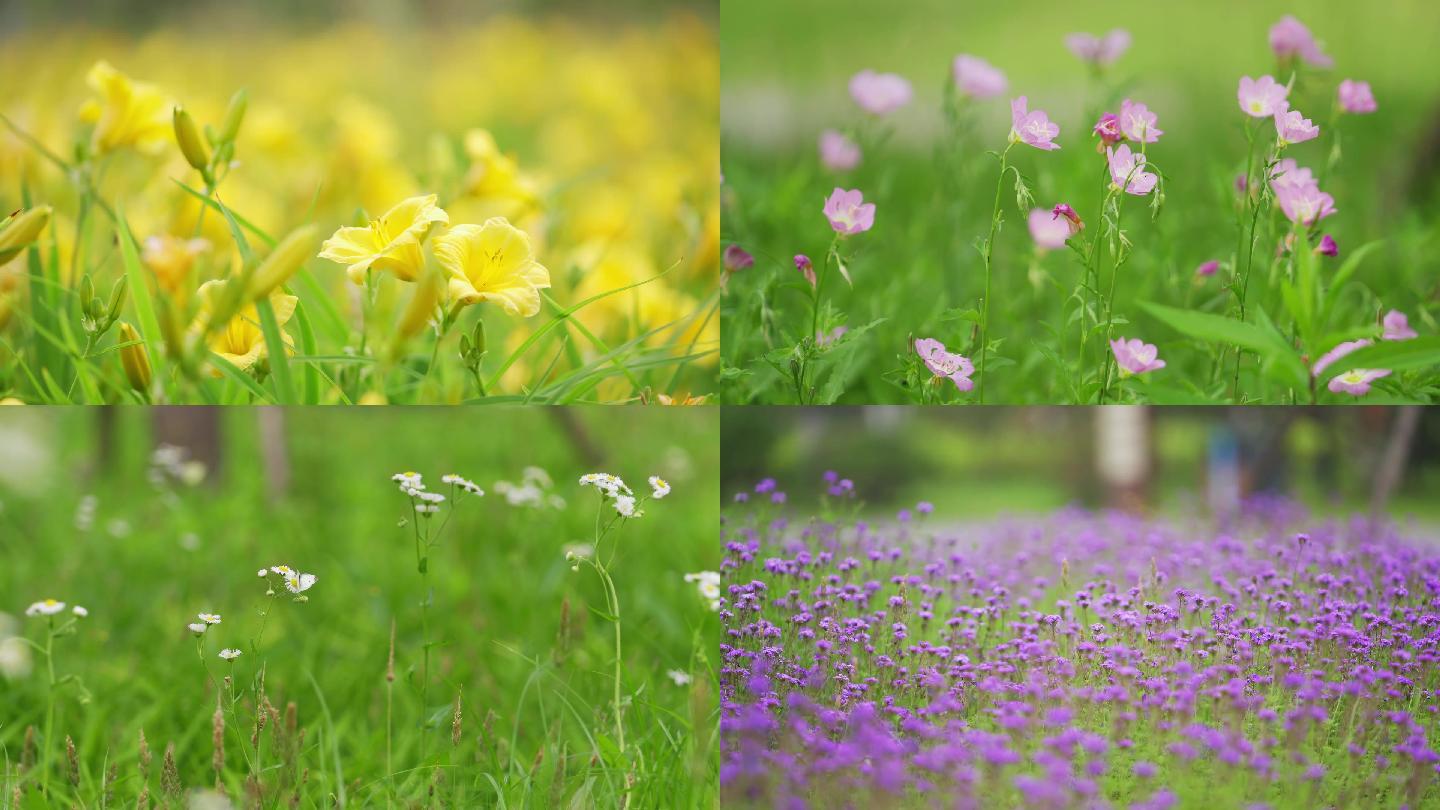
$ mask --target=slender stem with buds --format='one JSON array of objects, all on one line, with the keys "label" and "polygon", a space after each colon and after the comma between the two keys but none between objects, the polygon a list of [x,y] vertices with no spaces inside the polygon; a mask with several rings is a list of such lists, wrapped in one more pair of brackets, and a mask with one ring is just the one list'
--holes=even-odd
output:
[{"label": "slender stem with buds", "polygon": [[986,379],[986,362],[988,351],[988,316],[991,294],[991,285],[993,246],[996,233],[1001,217],[1000,199],[1003,182],[1008,166],[1008,153],[1014,144],[1013,140],[1000,155],[1000,169],[997,179],[989,231],[984,247],[983,253],[985,277],[982,303],[979,340],[980,346],[979,378],[977,388],[978,403],[983,404]]}]

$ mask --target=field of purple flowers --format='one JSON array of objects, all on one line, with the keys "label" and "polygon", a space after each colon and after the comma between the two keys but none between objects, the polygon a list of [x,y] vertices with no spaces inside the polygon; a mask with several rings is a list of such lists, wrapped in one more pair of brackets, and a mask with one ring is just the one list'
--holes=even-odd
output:
[{"label": "field of purple flowers", "polygon": [[741,495],[723,520],[722,779],[726,806],[821,807],[1436,807],[1440,796],[1435,780],[1440,583],[1440,547],[1361,517],[1319,520],[1289,501],[1254,502],[1231,526],[1066,509],[1049,517],[945,527],[926,503],[882,523],[859,520],[854,488],[835,478],[815,518],[801,520],[772,479]]}]

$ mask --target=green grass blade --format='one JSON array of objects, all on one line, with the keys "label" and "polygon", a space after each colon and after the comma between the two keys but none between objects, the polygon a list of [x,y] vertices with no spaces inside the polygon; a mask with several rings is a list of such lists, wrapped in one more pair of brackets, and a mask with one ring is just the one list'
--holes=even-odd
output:
[{"label": "green grass blade", "polygon": [[133,303],[138,321],[139,330],[152,368],[157,375],[161,375],[162,353],[155,350],[162,333],[152,303],[146,276],[141,264],[137,248],[124,215],[123,203],[117,201],[115,208],[117,238],[120,244],[122,262],[128,281],[127,291]]}]

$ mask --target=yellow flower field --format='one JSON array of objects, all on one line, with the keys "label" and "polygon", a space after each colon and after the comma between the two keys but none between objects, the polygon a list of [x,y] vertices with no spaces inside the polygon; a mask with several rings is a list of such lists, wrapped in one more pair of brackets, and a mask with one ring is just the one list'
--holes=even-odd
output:
[{"label": "yellow flower field", "polygon": [[190,25],[129,37],[116,33],[32,31],[7,40],[0,59],[0,207],[16,215],[0,224],[0,397],[28,403],[172,402],[211,403],[701,402],[713,388],[718,330],[718,58],[712,22],[677,12],[622,23],[498,16],[442,29],[342,22],[317,30],[239,27],[197,33]]}]

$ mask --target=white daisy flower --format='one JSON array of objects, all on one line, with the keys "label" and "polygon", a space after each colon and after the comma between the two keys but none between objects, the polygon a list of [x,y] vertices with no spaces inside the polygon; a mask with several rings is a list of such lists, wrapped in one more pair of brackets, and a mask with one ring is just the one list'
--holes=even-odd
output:
[{"label": "white daisy flower", "polygon": [[537,466],[527,466],[522,472],[522,477],[525,482],[533,484],[541,488],[548,488],[553,486],[553,482],[547,471]]},{"label": "white daisy flower", "polygon": [[658,500],[668,495],[671,491],[671,485],[666,481],[658,476],[651,475],[648,480],[652,490],[653,497]]},{"label": "white daisy flower", "polygon": [[614,507],[619,514],[627,518],[638,518],[643,516],[643,512],[637,509],[636,499],[632,496],[628,495],[617,495],[614,499]]},{"label": "white daisy flower", "polygon": [[445,501],[447,497],[442,494],[436,493],[423,492],[418,494],[418,498],[423,501],[437,504]]},{"label": "white daisy flower", "polygon": [[204,613],[202,612],[197,615],[201,622],[210,625],[220,624],[222,619],[220,614]]},{"label": "white daisy flower", "polygon": [[415,505],[415,511],[418,513],[427,515],[439,512],[439,507],[432,504],[419,503]]},{"label": "white daisy flower", "polygon": [[270,567],[270,571],[283,577],[288,577],[294,572],[290,567],[283,565],[279,565]]},{"label": "white daisy flower", "polygon": [[422,476],[418,473],[414,472],[404,472],[392,475],[392,480],[398,483],[402,491],[408,489],[423,490]]},{"label": "white daisy flower", "polygon": [[611,497],[616,497],[621,494],[629,495],[633,494],[629,487],[619,477],[606,473],[590,473],[582,476],[579,480],[580,486],[593,486]]},{"label": "white daisy flower", "polygon": [[208,629],[209,625],[202,622],[198,622],[196,623],[191,623],[187,624],[187,628],[197,637],[203,635]]},{"label": "white daisy flower", "polygon": [[285,583],[287,590],[295,594],[300,594],[309,589],[314,585],[317,579],[316,575],[306,573],[297,574],[293,572],[285,577]]},{"label": "white daisy flower", "polygon": [[454,474],[444,474],[441,479],[444,484],[455,485],[464,480],[461,476]]},{"label": "white daisy flower", "polygon": [[262,578],[266,577],[270,573],[269,569],[263,568],[258,570],[257,575],[258,577]]},{"label": "white daisy flower", "polygon": [[47,599],[42,601],[33,603],[27,608],[25,612],[27,616],[48,615],[56,615],[65,609],[66,603],[58,601],[54,599]]},{"label": "white daisy flower", "polygon": [[218,654],[218,657],[227,661],[232,661],[241,656],[242,652],[241,650],[232,648],[222,649]]},{"label": "white daisy flower", "polygon": [[666,672],[667,677],[669,677],[676,686],[682,687],[688,685],[692,682],[692,678],[690,674],[682,670],[672,669]]},{"label": "white daisy flower", "polygon": [[88,610],[82,606],[77,605],[72,608],[72,613],[79,618],[84,618],[88,617]]},{"label": "white daisy flower", "polygon": [[576,559],[593,557],[594,553],[594,547],[591,543],[576,542],[564,545],[565,558],[568,562]]},{"label": "white daisy flower", "polygon": [[706,601],[712,611],[718,611],[720,606],[720,573],[715,571],[703,571],[694,573],[688,573],[684,575],[685,582],[695,583],[700,594]]}]

